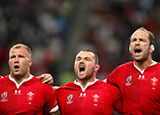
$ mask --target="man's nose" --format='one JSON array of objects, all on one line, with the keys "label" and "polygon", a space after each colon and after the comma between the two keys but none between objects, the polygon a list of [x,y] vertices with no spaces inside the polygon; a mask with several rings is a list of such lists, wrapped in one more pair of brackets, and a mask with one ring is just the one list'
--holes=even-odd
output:
[{"label": "man's nose", "polygon": [[140,41],[138,39],[135,44],[138,45],[139,45]]},{"label": "man's nose", "polygon": [[19,61],[19,57],[17,56],[16,56],[14,61],[17,62]]}]

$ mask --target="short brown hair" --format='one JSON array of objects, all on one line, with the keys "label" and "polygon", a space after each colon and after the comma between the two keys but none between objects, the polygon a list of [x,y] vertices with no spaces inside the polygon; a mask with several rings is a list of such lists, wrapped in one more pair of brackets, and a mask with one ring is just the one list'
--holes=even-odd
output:
[{"label": "short brown hair", "polygon": [[95,58],[95,63],[98,64],[99,64],[99,58],[97,54],[92,51],[88,49],[84,49],[80,51],[81,53],[81,51],[90,52],[94,54]]},{"label": "short brown hair", "polygon": [[[141,28],[138,28],[135,32],[138,30],[141,30],[148,34],[150,42],[150,45],[154,44],[155,37],[152,32],[143,27],[139,27]],[[130,35],[132,36],[134,34]],[[131,38],[131,37],[130,37],[130,38]]]}]

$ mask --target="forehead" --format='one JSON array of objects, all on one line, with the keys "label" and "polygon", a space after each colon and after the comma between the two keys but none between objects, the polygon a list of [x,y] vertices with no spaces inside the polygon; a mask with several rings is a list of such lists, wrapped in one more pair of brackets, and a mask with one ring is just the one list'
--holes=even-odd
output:
[{"label": "forehead", "polygon": [[85,51],[81,51],[77,54],[76,58],[79,57],[87,57],[94,58],[96,56],[91,52]]},{"label": "forehead", "polygon": [[27,50],[24,48],[12,48],[10,51],[10,55],[19,54],[24,55],[28,54]]},{"label": "forehead", "polygon": [[136,31],[132,34],[131,39],[134,38],[145,38],[149,40],[149,36],[148,33],[142,30],[138,30]]}]

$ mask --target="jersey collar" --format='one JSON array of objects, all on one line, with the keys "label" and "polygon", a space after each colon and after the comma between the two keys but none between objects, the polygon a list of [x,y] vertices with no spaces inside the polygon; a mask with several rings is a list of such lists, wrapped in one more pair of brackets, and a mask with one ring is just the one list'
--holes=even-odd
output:
[{"label": "jersey collar", "polygon": [[75,84],[81,87],[83,93],[85,91],[87,87],[93,84],[97,81],[98,81],[98,79],[94,79],[96,80],[92,82],[88,82],[84,88],[80,83],[81,82],[78,82],[77,78],[74,82],[74,84]]},{"label": "jersey collar", "polygon": [[18,84],[15,79],[10,76],[12,75],[9,75],[9,79],[15,83],[17,88],[19,88],[24,82],[28,81],[33,78],[33,75],[29,74],[31,75],[27,78],[22,80],[21,83]]},{"label": "jersey collar", "polygon": [[[134,67],[139,71],[140,71],[142,75],[143,73],[145,70],[146,69],[142,70],[137,66],[136,65],[134,61],[133,63]],[[150,65],[148,67],[158,64],[157,63],[156,61],[152,61],[154,62]]]}]

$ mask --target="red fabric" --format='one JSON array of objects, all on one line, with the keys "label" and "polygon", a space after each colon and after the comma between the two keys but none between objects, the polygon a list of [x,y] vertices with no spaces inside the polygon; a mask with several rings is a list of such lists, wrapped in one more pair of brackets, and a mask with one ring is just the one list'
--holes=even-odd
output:
[{"label": "red fabric", "polygon": [[10,115],[17,114],[32,115],[30,114],[42,115],[44,111],[47,113],[53,108],[56,107],[57,103],[56,102],[56,98],[55,93],[52,87],[46,84],[41,83],[41,81],[37,78],[33,77],[33,78],[25,82],[18,88],[17,88],[15,83],[9,79],[9,76],[7,76],[2,79],[0,79],[0,94],[1,92],[0,101],[0,114],[3,115],[5,114]]},{"label": "red fabric", "polygon": [[[58,102],[62,115],[112,115],[113,113],[113,103],[118,102],[116,101],[121,99],[121,97],[119,91],[115,86],[108,84],[100,80],[99,80],[94,83],[95,84],[90,85],[86,88],[84,92],[82,90],[80,86],[75,84],[74,82],[67,83],[67,84],[62,86],[58,89],[56,91],[57,99],[58,97]],[[121,106],[120,106],[118,107],[123,107]]]},{"label": "red fabric", "polygon": [[132,115],[130,114],[137,115],[149,115],[160,114],[160,82],[159,84],[160,78],[160,71],[159,73],[160,67],[160,63],[150,66],[142,72],[141,70],[141,72],[134,66],[133,62],[128,62],[128,63],[121,65],[110,74],[107,79],[107,82],[111,84],[115,85],[119,87],[122,94],[124,109],[123,107],[124,113],[126,115]]}]

